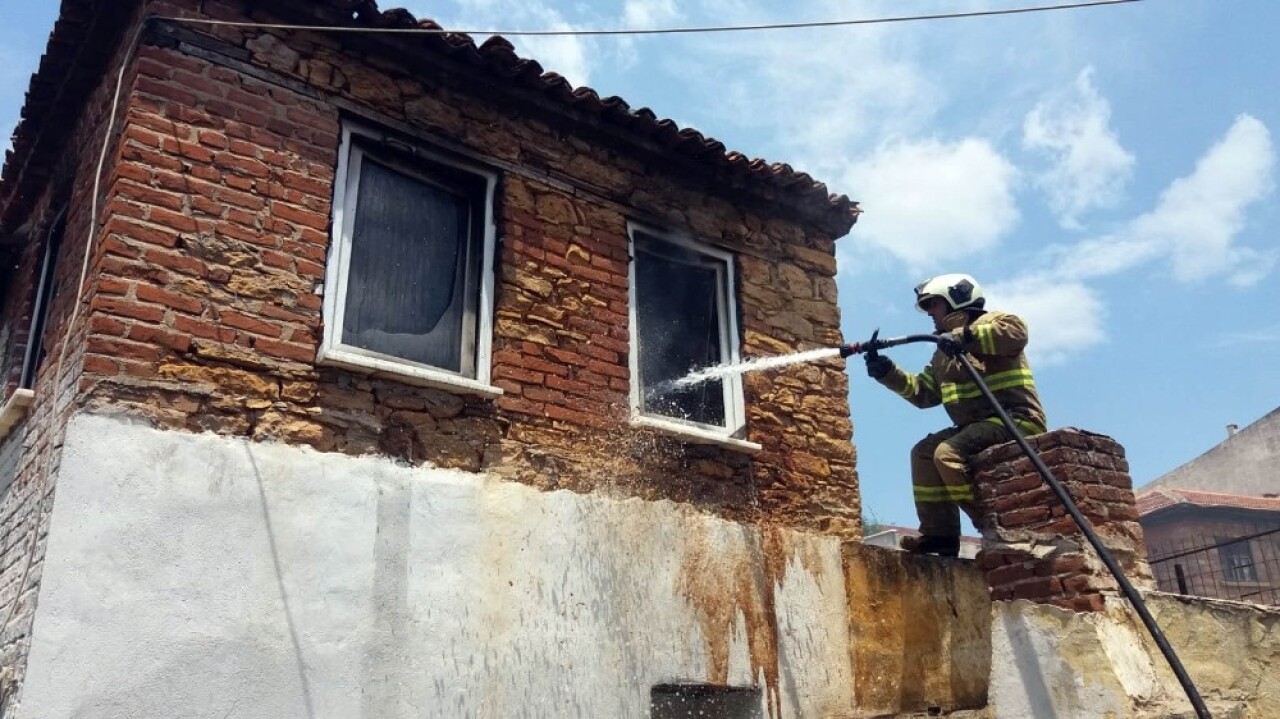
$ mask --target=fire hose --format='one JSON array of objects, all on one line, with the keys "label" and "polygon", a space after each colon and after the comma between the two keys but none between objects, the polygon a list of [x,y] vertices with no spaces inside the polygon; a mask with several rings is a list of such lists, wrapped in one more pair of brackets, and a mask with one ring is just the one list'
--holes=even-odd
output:
[{"label": "fire hose", "polygon": [[1008,432],[1070,515],[1117,582],[1163,655],[1188,698],[1199,719],[1212,719],[1199,693],[1176,654],[1147,608],[1143,599],[1125,575],[1115,558],[1102,542],[1071,496],[1030,445],[974,367],[964,352],[951,349],[934,334],[916,334],[880,340],[878,328],[868,341],[839,347],[841,358],[861,353],[875,357],[880,350],[907,344],[931,342],[958,361],[992,407]]}]

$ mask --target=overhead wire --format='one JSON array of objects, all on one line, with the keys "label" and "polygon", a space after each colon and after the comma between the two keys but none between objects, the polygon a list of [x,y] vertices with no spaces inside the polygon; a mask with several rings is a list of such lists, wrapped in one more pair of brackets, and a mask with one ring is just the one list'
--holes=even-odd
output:
[{"label": "overhead wire", "polygon": [[721,25],[651,28],[518,30],[504,29],[450,29],[425,27],[393,28],[267,23],[155,15],[153,19],[211,26],[346,33],[415,34],[443,35],[448,34],[522,36],[605,36],[715,33],[837,27],[999,16],[1088,8],[1136,3],[1143,0],[1091,0],[1084,2],[1019,7],[1000,9],[822,21],[808,21],[738,25]]}]

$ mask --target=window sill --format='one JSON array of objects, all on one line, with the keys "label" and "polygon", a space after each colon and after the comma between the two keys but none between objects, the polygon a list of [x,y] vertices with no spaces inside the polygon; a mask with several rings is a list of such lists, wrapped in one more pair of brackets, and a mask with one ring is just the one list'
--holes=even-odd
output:
[{"label": "window sill", "polygon": [[495,398],[503,394],[503,389],[479,381],[425,368],[410,366],[336,349],[322,349],[316,359],[319,364],[340,367],[367,374],[374,377],[442,390],[448,392],[488,398]]},{"label": "window sill", "polygon": [[34,392],[29,389],[20,389],[15,390],[0,410],[0,441],[4,440],[16,424],[22,420],[34,399]]},{"label": "window sill", "polygon": [[754,454],[762,450],[762,445],[752,442],[716,433],[712,431],[647,416],[633,416],[630,425],[654,430],[690,442],[714,445],[728,449],[749,454]]}]

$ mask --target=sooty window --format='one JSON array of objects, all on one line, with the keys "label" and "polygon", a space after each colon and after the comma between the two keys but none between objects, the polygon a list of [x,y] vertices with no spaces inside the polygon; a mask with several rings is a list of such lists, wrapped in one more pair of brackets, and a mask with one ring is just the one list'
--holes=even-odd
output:
[{"label": "sooty window", "polygon": [[737,374],[685,386],[676,383],[692,371],[738,361],[733,255],[669,233],[632,226],[632,273],[631,292],[633,355],[633,413],[641,417],[727,436],[736,434],[743,426],[743,406],[741,382]]},{"label": "sooty window", "polygon": [[332,245],[328,268],[322,361],[362,369],[392,373],[434,384],[491,394],[488,379],[494,233],[492,211],[495,176],[492,172],[354,124],[344,127],[335,192]]}]

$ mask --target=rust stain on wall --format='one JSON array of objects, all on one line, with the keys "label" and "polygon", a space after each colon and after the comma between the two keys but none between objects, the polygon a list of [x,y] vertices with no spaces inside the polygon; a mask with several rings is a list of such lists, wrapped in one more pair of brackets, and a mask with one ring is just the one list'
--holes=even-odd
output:
[{"label": "rust stain on wall", "polygon": [[779,636],[775,589],[784,581],[788,566],[793,559],[815,577],[821,577],[822,563],[816,544],[789,540],[787,530],[771,525],[737,528],[731,533],[716,531],[704,521],[691,524],[686,536],[677,589],[698,615],[707,657],[707,682],[728,686],[731,645],[737,636],[737,616],[742,615],[753,682],[763,681],[770,717],[781,717]]},{"label": "rust stain on wall", "polygon": [[935,705],[949,709],[978,708],[986,705],[990,652],[990,602],[981,575],[971,564],[909,557],[901,552],[846,544],[844,561],[851,632],[850,659],[853,667],[856,704],[860,709],[878,711],[919,711]]}]

